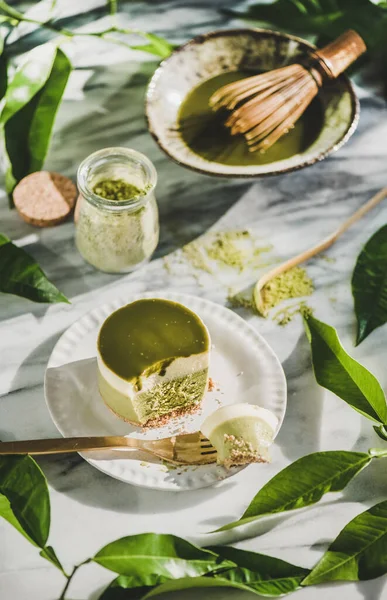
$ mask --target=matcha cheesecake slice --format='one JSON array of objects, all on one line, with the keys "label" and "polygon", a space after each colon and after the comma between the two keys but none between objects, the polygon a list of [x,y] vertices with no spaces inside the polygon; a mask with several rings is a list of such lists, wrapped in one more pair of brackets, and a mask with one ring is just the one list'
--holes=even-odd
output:
[{"label": "matcha cheesecake slice", "polygon": [[164,425],[169,418],[191,412],[199,408],[208,385],[208,373],[210,349],[210,338],[207,328],[196,314],[184,306],[176,302],[157,298],[138,300],[117,310],[106,319],[100,330],[97,346],[98,378],[99,391],[106,404],[116,415],[133,424],[144,426],[155,426]]},{"label": "matcha cheesecake slice", "polygon": [[278,424],[278,418],[270,411],[258,406],[245,403],[240,403],[232,405],[225,406],[212,413],[202,424],[201,431],[210,441],[217,451],[217,462],[227,468],[236,465],[242,465],[255,462],[266,462],[270,461],[268,449],[273,440],[274,434]]}]

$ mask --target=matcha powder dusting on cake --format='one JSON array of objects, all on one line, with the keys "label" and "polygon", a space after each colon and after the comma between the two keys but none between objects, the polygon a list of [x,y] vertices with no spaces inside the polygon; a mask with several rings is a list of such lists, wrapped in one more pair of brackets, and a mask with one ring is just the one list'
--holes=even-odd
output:
[{"label": "matcha powder dusting on cake", "polygon": [[266,284],[262,292],[264,304],[268,311],[283,301],[294,298],[309,296],[313,293],[314,289],[313,282],[302,267],[295,267],[287,271],[276,277]]}]

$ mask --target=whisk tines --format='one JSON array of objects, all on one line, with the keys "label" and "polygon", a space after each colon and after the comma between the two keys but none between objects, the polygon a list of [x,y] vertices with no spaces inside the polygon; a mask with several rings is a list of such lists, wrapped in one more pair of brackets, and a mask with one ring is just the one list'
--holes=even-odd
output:
[{"label": "whisk tines", "polygon": [[265,151],[292,128],[318,93],[319,89],[326,81],[337,77],[366,50],[363,40],[355,31],[349,29],[336,40],[321,50],[311,53],[309,65],[293,64],[275,70],[252,76],[224,86],[215,92],[211,97],[209,103],[214,110],[226,109],[229,113],[224,123],[233,135],[240,134],[244,135],[250,151]]}]

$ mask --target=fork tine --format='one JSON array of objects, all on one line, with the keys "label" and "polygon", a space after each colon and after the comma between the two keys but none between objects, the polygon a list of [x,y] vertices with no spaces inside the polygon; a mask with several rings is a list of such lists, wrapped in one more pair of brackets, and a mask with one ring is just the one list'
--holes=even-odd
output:
[{"label": "fork tine", "polygon": [[174,459],[192,465],[208,464],[216,462],[217,453],[216,450],[208,439],[199,432],[194,432],[196,433],[176,436],[174,443]]}]

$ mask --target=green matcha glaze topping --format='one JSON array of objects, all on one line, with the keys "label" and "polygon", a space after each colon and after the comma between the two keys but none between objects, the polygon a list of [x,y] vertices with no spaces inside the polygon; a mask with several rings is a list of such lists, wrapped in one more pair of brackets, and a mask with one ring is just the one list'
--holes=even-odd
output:
[{"label": "green matcha glaze topping", "polygon": [[100,330],[98,341],[98,349],[103,362],[118,376],[128,381],[138,380],[141,375],[149,375],[157,371],[160,375],[165,374],[165,370],[175,358],[187,357],[208,351],[210,343],[208,332],[198,316],[190,310],[178,303],[161,299],[142,299],[120,308],[107,318]]}]

